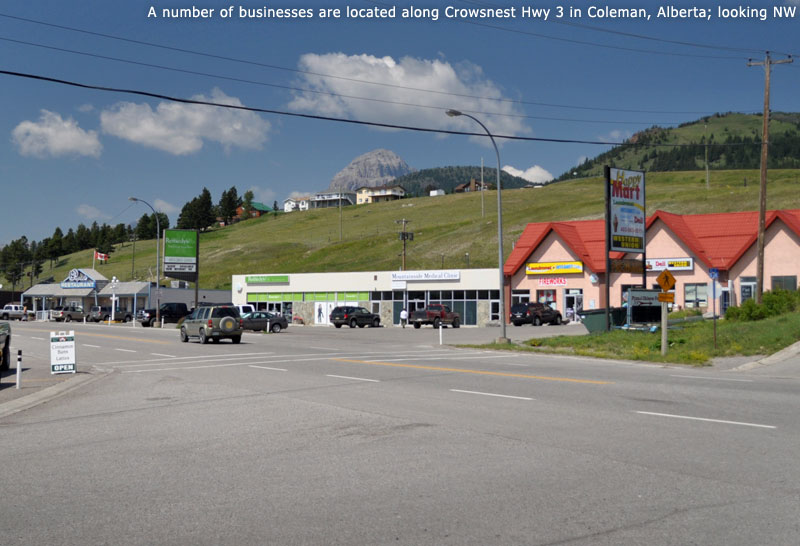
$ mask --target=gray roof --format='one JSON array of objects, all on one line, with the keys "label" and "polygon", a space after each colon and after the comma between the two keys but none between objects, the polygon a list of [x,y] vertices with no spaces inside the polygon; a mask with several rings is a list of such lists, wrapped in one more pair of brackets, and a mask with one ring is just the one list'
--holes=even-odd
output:
[{"label": "gray roof", "polygon": [[63,288],[57,283],[51,284],[39,284],[35,285],[23,293],[23,297],[67,297],[71,296],[78,297],[85,297],[91,295],[94,290],[93,288]]},{"label": "gray roof", "polygon": [[149,292],[149,283],[140,281],[132,281],[128,282],[118,282],[116,289],[112,289],[111,283],[108,284],[99,291],[98,295],[103,296],[110,296],[114,294],[118,296],[147,295]]}]

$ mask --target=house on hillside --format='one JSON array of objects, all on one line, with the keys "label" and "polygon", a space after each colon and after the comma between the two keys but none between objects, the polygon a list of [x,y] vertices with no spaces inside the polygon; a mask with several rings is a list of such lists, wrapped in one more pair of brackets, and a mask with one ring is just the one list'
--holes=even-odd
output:
[{"label": "house on hillside", "polygon": [[488,183],[484,182],[476,181],[475,179],[471,179],[470,183],[466,183],[458,185],[454,188],[454,193],[459,193],[480,191],[484,191],[494,189],[494,186]]},{"label": "house on hillside", "polygon": [[309,197],[301,197],[297,198],[289,198],[283,201],[283,209],[285,213],[292,212],[297,210],[304,211],[308,210],[309,206]]},{"label": "house on hillside", "polygon": [[401,199],[405,196],[405,189],[399,185],[386,185],[377,187],[363,186],[356,190],[357,200],[358,204],[376,203]]},{"label": "house on hillside", "polygon": [[[251,202],[252,208],[249,217],[252,218],[256,218],[271,211],[272,209],[262,203],[258,202]],[[237,209],[237,215],[239,219],[244,219],[244,208],[241,204]]]},{"label": "house on hillside", "polygon": [[309,208],[315,209],[354,205],[356,202],[356,195],[354,192],[342,191],[325,191],[314,194],[309,200]]}]

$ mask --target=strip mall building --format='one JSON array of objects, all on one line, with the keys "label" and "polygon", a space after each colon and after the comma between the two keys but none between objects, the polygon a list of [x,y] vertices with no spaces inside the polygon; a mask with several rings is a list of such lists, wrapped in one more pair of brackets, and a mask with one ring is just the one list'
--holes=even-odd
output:
[{"label": "strip mall building", "polygon": [[[758,212],[748,212],[690,215],[681,215],[658,211],[646,221],[647,288],[659,288],[656,278],[665,269],[669,269],[677,281],[674,290],[676,307],[711,309],[713,293],[717,298],[717,310],[721,311],[754,296],[756,283]],[[505,264],[507,302],[539,301],[551,303],[567,317],[575,309],[606,308],[604,284],[606,280],[605,239],[605,222],[601,219],[584,221],[532,223],[523,232]],[[800,259],[800,210],[768,211],[766,218],[764,274],[764,290],[785,289],[796,290]],[[611,272],[610,302],[612,307],[622,306],[627,288],[642,284],[642,273]],[[613,259],[635,258],[641,259],[641,255],[615,252],[610,255]],[[711,273],[714,269],[718,270],[718,279],[714,287]]]}]

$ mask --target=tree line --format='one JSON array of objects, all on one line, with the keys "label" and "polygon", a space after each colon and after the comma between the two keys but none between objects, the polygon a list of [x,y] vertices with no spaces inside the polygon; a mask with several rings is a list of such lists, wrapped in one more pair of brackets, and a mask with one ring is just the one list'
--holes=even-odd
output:
[{"label": "tree line", "polygon": [[[170,228],[170,221],[166,213],[158,212],[154,214],[143,214],[135,225],[120,223],[114,226],[94,222],[88,227],[82,223],[75,229],[69,228],[65,235],[61,227],[56,227],[52,235],[39,241],[29,240],[25,235],[0,248],[0,273],[12,286],[12,291],[27,276],[31,285],[42,275],[44,263],[49,262],[50,269],[63,256],[84,250],[95,249],[102,254],[112,254],[116,245],[135,240],[155,239],[159,228],[163,230]],[[234,185],[223,192],[217,204],[213,203],[210,191],[206,188],[197,196],[183,206],[176,228],[205,230],[219,221],[227,225],[235,220],[239,206],[243,209],[242,218],[248,218],[253,208],[254,193],[248,190],[241,199]],[[277,201],[273,206],[277,211]]]}]

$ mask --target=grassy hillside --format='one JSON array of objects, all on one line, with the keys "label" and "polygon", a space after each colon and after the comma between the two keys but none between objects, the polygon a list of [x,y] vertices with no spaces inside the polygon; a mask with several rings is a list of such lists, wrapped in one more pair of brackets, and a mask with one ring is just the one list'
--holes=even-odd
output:
[{"label": "grassy hillside", "polygon": [[[638,133],[629,139],[625,145],[617,146],[578,166],[572,168],[560,176],[559,180],[571,179],[576,172],[578,177],[601,176],[604,165],[608,164],[619,168],[650,171],[700,170],[705,168],[705,142],[709,141],[709,163],[712,169],[726,169],[759,168],[763,119],[761,115],[730,113],[711,116],[673,128],[654,127]],[[793,113],[773,113],[770,120],[770,168],[796,168],[800,159],[796,153],[800,146],[800,115]],[[688,147],[676,147],[671,145],[691,143],[701,145]]]},{"label": "grassy hillside", "polygon": [[[400,226],[395,222],[404,218],[411,221],[407,229],[416,235],[407,247],[407,269],[439,269],[444,259],[444,268],[462,268],[466,266],[465,253],[469,252],[471,268],[497,267],[496,191],[485,192],[485,217],[481,217],[481,197],[479,193],[425,197],[386,203],[345,207],[341,216],[342,236],[340,241],[340,218],[338,208],[261,217],[201,234],[201,288],[230,288],[231,274],[377,270],[395,270],[400,268],[402,244],[398,237]],[[758,210],[758,170],[746,171],[711,171],[711,190],[705,190],[705,172],[647,173],[648,212],[660,209],[677,213],[701,213]],[[603,189],[601,178],[583,178],[537,188],[503,190],[504,245],[507,257],[527,222],[598,218],[603,216]],[[800,170],[771,170],[769,174],[768,208],[800,208]],[[108,264],[98,264],[97,269],[109,278],[131,279],[133,247],[127,243],[117,247]],[[71,268],[92,266],[92,250],[63,257],[52,271],[46,262],[41,278],[53,276],[56,281],[63,280]],[[155,262],[155,241],[139,241],[136,245],[134,278],[146,279]]]}]

